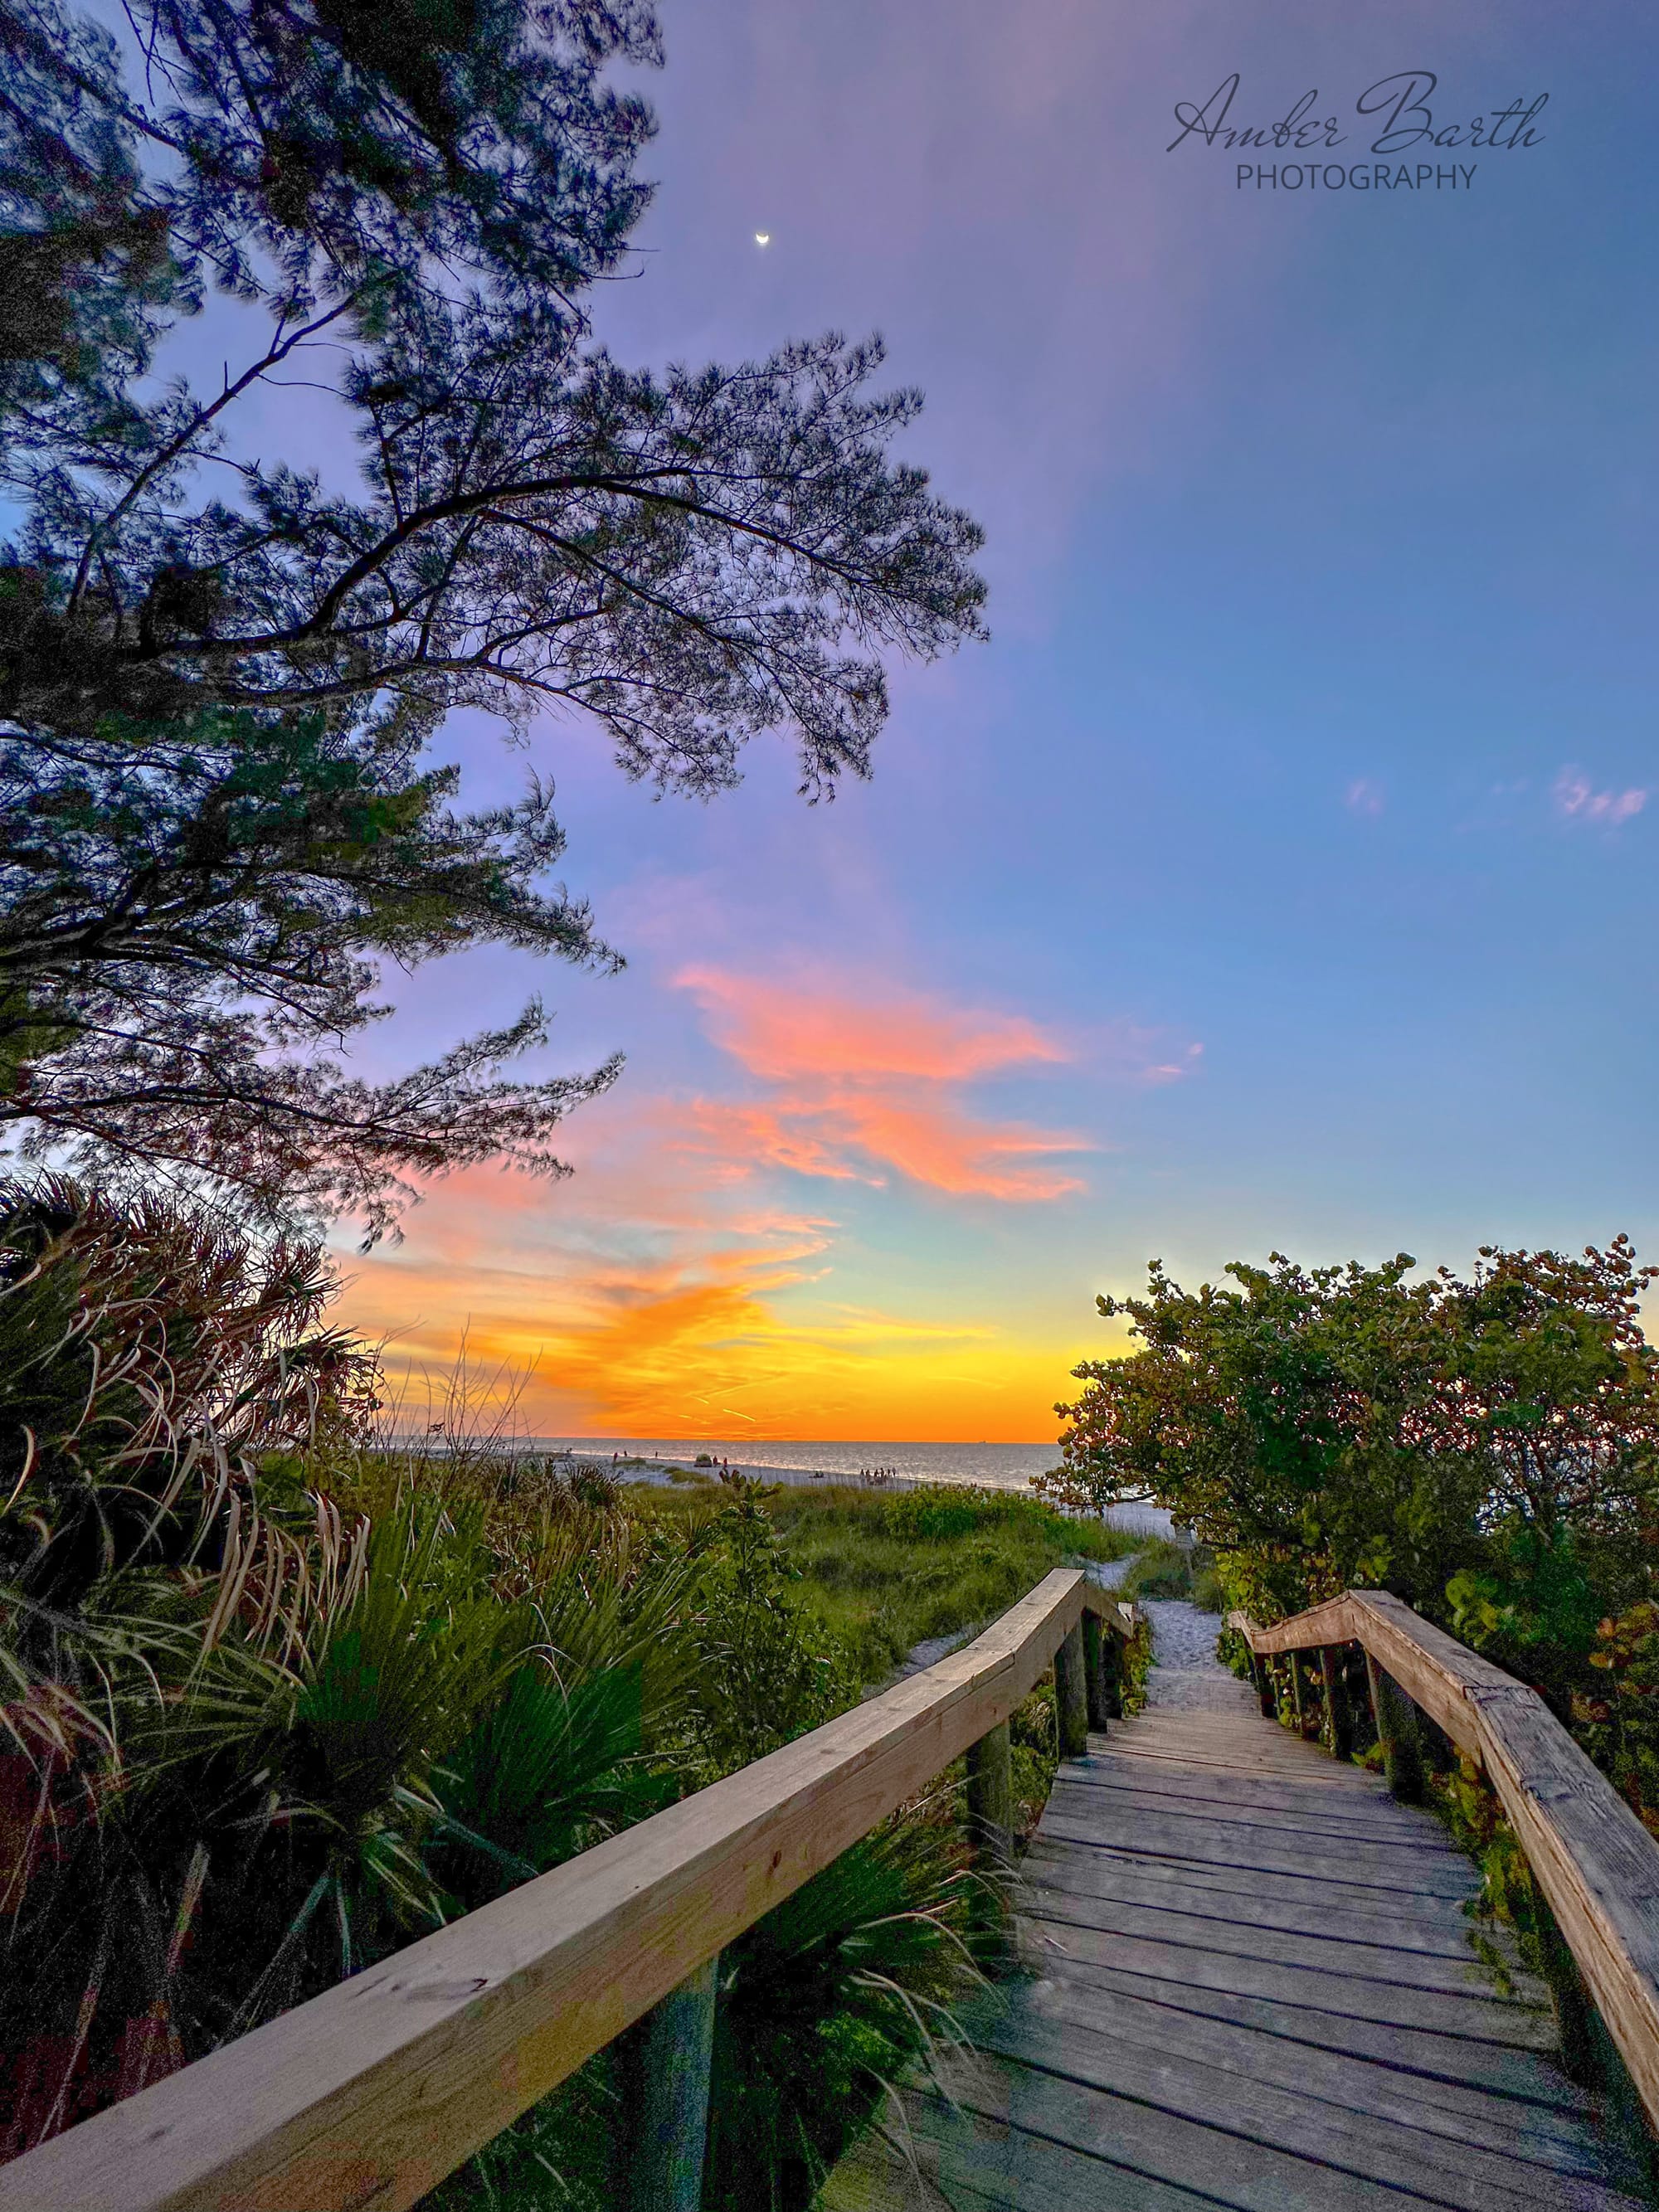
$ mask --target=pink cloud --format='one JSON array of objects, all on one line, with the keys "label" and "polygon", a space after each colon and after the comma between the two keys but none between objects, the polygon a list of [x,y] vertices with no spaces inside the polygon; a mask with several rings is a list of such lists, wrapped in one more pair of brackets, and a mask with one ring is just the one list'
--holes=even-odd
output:
[{"label": "pink cloud", "polygon": [[1645,787],[1632,787],[1616,793],[1612,790],[1596,791],[1583,771],[1574,767],[1562,769],[1552,790],[1557,811],[1564,819],[1599,823],[1608,828],[1617,827],[1643,811],[1650,792]]},{"label": "pink cloud", "polygon": [[1025,1018],[953,1009],[915,994],[844,994],[813,978],[794,987],[702,968],[683,970],[672,981],[695,994],[708,1013],[715,1039],[752,1073],[779,1082],[824,1075],[845,1081],[912,1077],[937,1081],[961,1081],[1024,1062],[1063,1062],[1072,1055]]},{"label": "pink cloud", "polygon": [[1359,778],[1349,783],[1345,796],[1345,803],[1350,811],[1363,816],[1373,817],[1380,816],[1384,810],[1385,798],[1381,786],[1370,779]]},{"label": "pink cloud", "polygon": [[1054,1156],[1094,1148],[1087,1138],[976,1115],[958,1095],[973,1080],[1020,1066],[1063,1063],[1073,1056],[1067,1048],[1025,1017],[957,1008],[915,993],[837,986],[814,976],[793,984],[705,968],[684,970],[673,980],[701,1004],[715,1041],[772,1093],[761,1102],[697,1101],[690,1110],[692,1148],[713,1153],[743,1170],[762,1164],[809,1175],[883,1185],[890,1171],[941,1192],[1015,1201],[1051,1200],[1083,1188],[1075,1176],[1054,1164]]}]

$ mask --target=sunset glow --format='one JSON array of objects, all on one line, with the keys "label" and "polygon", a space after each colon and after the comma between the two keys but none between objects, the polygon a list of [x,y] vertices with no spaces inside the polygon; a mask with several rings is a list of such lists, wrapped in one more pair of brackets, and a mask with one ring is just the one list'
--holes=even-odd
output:
[{"label": "sunset glow", "polygon": [[[596,331],[623,362],[760,359],[784,336],[881,331],[886,386],[926,394],[900,450],[985,525],[990,640],[927,665],[885,653],[890,710],[871,769],[809,805],[789,740],[757,739],[706,805],[628,781],[591,721],[550,703],[512,748],[483,713],[454,714],[438,738],[479,803],[505,803],[530,765],[556,780],[568,883],[628,968],[599,976],[488,948],[386,979],[398,1016],[353,1044],[369,1073],[398,1069],[543,997],[557,1018],[535,1076],[627,1060],[618,1085],[564,1125],[565,1181],[473,1172],[427,1191],[402,1246],[358,1257],[342,1232],[345,1318],[386,1337],[393,1368],[436,1376],[458,1355],[517,1374],[530,1425],[544,1432],[1049,1440],[1078,1358],[1125,1348],[1094,1299],[1136,1291],[1153,1257],[1194,1284],[1278,1249],[1317,1264],[1410,1252],[1463,1268],[1493,1239],[1573,1249],[1627,1228],[1648,1258],[1654,1024],[1645,1000],[1656,809],[1652,368],[1658,330],[1644,222],[1650,13],[1401,5],[1369,15],[1297,0],[1255,11],[1120,4],[754,11],[718,1],[667,29],[638,260],[595,299]],[[1536,144],[1460,150],[1477,174],[1455,191],[1238,189],[1226,150],[1175,122],[1237,72],[1237,118],[1261,124],[1319,86],[1368,160],[1354,99],[1386,71],[1423,64],[1449,118],[1548,89]]]}]

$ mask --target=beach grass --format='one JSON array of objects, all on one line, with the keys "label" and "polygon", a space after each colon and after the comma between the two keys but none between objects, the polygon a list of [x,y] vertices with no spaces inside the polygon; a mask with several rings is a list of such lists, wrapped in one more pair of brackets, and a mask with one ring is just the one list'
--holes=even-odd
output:
[{"label": "beach grass", "polygon": [[[1118,1559],[1140,1547],[1146,1538],[1098,1522],[1069,1518],[1026,1494],[935,1485],[900,1492],[827,1483],[780,1488],[768,1505],[799,1576],[798,1595],[844,1644],[866,1688],[884,1681],[918,1644],[988,1624],[1054,1568],[1064,1564]],[[708,1510],[723,1495],[718,1484],[688,1483],[649,1493],[653,1506],[689,1515]]]}]

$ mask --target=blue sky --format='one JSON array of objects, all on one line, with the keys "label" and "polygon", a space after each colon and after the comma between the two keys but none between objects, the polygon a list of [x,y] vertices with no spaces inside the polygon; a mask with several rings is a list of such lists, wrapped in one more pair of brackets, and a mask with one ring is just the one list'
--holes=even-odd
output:
[{"label": "blue sky", "polygon": [[[431,1191],[401,1249],[352,1262],[347,1316],[392,1335],[398,1358],[441,1365],[458,1341],[532,1376],[526,1404],[550,1431],[1042,1437],[1073,1360],[1119,1341],[1092,1314],[1094,1292],[1132,1289],[1155,1253],[1194,1278],[1279,1247],[1312,1262],[1397,1251],[1467,1265],[1480,1242],[1656,1241],[1649,1143],[1659,1026],[1648,951],[1658,794],[1653,507],[1659,260],[1651,249],[1659,19],[1640,6],[1320,6],[939,0],[813,9],[708,1],[664,12],[669,52],[637,275],[598,299],[598,332],[624,359],[734,357],[830,326],[884,332],[894,376],[928,392],[908,450],[988,525],[993,642],[930,670],[900,669],[873,781],[807,810],[782,747],[752,748],[744,788],[704,807],[627,786],[588,732],[540,725],[531,750],[556,776],[569,873],[630,965],[607,981],[473,955],[409,981],[374,1051],[388,1062],[544,990],[561,1012],[550,1067],[628,1051],[622,1085],[569,1124],[574,1180],[551,1189],[488,1175]],[[1370,167],[1357,96],[1401,70],[1433,70],[1437,125],[1547,93],[1534,146],[1437,156],[1477,165],[1467,189],[1237,191],[1233,154],[1174,137],[1173,109],[1241,73],[1234,120],[1272,123],[1311,87]],[[480,791],[520,773],[481,718],[445,732]]]}]

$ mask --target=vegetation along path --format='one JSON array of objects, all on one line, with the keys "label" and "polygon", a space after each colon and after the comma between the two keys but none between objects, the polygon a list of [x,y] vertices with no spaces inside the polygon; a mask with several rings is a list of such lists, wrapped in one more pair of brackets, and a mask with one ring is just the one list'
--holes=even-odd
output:
[{"label": "vegetation along path", "polygon": [[1255,1697],[1212,1659],[1216,1617],[1169,1601],[1152,1607],[1158,1654],[1144,1713],[1091,1738],[1088,1755],[1063,1764],[1023,1872],[1019,1932],[1025,1971],[965,2019],[978,2055],[941,2063],[939,2083],[907,2094],[904,2118],[841,2166],[825,2197],[838,2212],[902,2207],[957,2212],[1163,2212],[1218,2205],[1249,2212],[1334,2212],[1424,2204],[1478,2212],[1637,2206],[1636,2175],[1597,2124],[1591,2100],[1559,2069],[1554,2021],[1542,1987],[1517,1971],[1504,1994],[1474,1956],[1463,1908],[1478,1877],[1431,1814],[1395,1804],[1380,1779],[1330,1759],[1261,1716]]}]

